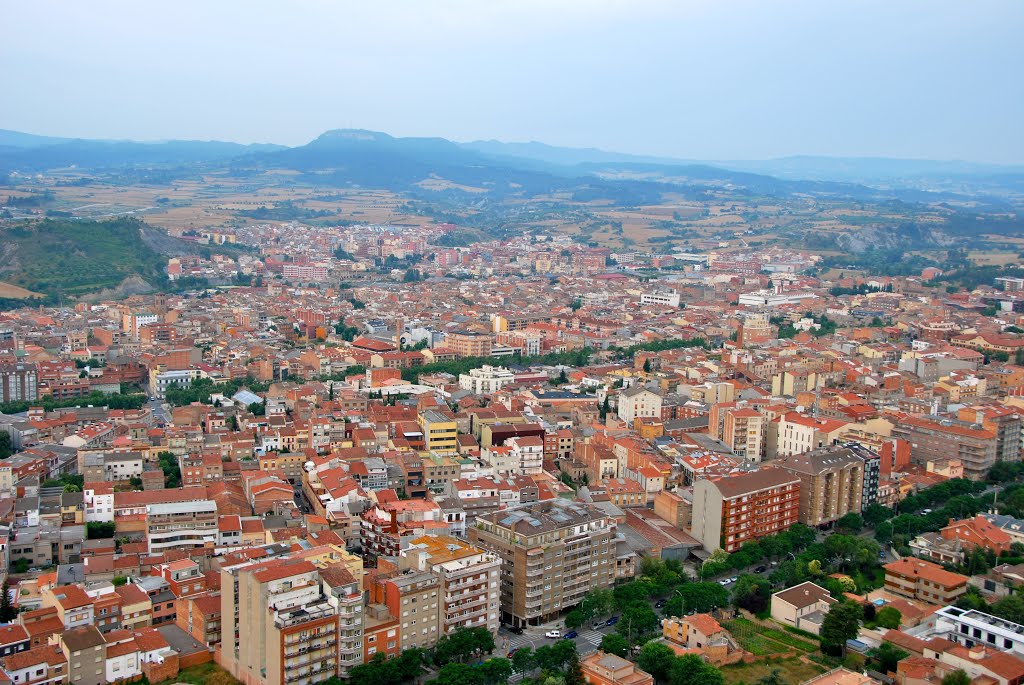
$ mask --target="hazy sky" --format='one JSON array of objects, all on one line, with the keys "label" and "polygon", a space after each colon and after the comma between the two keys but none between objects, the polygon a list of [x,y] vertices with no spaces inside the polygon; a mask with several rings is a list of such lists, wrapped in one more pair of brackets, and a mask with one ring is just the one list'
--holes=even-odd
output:
[{"label": "hazy sky", "polygon": [[331,128],[365,128],[401,135],[542,142],[699,159],[754,159],[795,154],[872,155],[1024,163],[1024,2],[975,0],[749,1],[542,0],[282,1],[6,2],[0,51],[0,128],[63,136],[147,139],[186,138],[301,144]]}]

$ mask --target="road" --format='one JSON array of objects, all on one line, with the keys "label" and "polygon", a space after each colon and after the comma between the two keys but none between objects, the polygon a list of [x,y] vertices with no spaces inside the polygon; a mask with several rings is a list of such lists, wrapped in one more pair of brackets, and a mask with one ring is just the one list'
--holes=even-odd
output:
[{"label": "road", "polygon": [[[496,641],[495,656],[505,656],[509,651],[523,647],[528,647],[535,649],[546,644],[553,644],[556,640],[552,638],[546,638],[544,633],[554,628],[566,632],[564,624],[549,624],[543,627],[531,628],[526,629],[522,635],[511,634],[503,626],[499,629]],[[576,645],[577,651],[581,656],[589,654],[597,650],[604,635],[615,631],[615,626],[604,626],[598,630],[588,627],[578,629],[578,636],[572,640]]]},{"label": "road", "polygon": [[147,401],[146,405],[152,412],[154,418],[157,423],[166,425],[172,420],[168,410],[169,406],[165,404],[160,399],[151,399]]}]

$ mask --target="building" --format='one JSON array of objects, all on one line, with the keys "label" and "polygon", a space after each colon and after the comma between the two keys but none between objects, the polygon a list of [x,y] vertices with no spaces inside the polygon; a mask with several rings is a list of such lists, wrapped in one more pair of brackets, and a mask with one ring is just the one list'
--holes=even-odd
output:
[{"label": "building", "polygon": [[650,292],[641,294],[640,301],[641,305],[652,305],[677,308],[680,303],[680,294],[677,292]]},{"label": "building", "polygon": [[439,411],[430,409],[422,412],[418,415],[419,425],[423,431],[426,449],[441,454],[453,454],[457,452],[458,442],[458,431],[457,422]]},{"label": "building", "polygon": [[653,685],[653,676],[641,670],[632,662],[615,655],[597,651],[582,659],[580,664],[584,678],[590,685]]},{"label": "building", "polygon": [[430,535],[411,540],[409,546],[400,553],[400,566],[433,573],[440,580],[439,595],[441,600],[438,625],[438,636],[449,634],[458,628],[484,627],[495,634],[499,626],[500,559],[495,554],[451,536],[436,536]]},{"label": "building", "polygon": [[426,649],[434,645],[438,640],[439,617],[441,602],[438,577],[430,572],[407,568],[399,574],[382,581],[383,599],[391,615],[397,618],[401,624],[399,649],[404,650],[414,648]]},{"label": "building", "polygon": [[691,534],[709,551],[723,548],[730,553],[738,549],[746,542],[777,533],[797,523],[800,508],[801,486],[800,478],[784,469],[767,468],[754,472],[729,476],[713,480],[697,480],[694,485]]},{"label": "building", "polygon": [[490,394],[496,392],[502,388],[515,382],[515,376],[512,371],[504,367],[496,367],[484,364],[481,368],[472,369],[467,373],[459,375],[459,385],[461,389],[470,391],[474,394]]},{"label": "building", "polygon": [[298,559],[273,559],[221,571],[221,613],[222,621],[221,666],[245,685],[314,685],[338,673],[338,611],[331,592],[311,561]]},{"label": "building", "polygon": [[93,625],[66,630],[58,634],[59,645],[69,666],[68,671],[68,680],[77,685],[106,685],[106,644],[102,633]]},{"label": "building", "polygon": [[729,632],[724,629],[714,617],[709,614],[693,614],[682,618],[670,617],[662,620],[662,637],[673,644],[697,654],[713,665],[719,666],[741,660],[744,654]]},{"label": "building", "polygon": [[453,351],[458,358],[475,357],[487,357],[491,356],[492,340],[491,335],[469,331],[453,331],[446,336],[444,342],[445,347]]},{"label": "building", "polygon": [[910,557],[907,557],[885,565],[885,588],[891,592],[932,604],[945,605],[951,604],[966,591],[968,580],[967,576],[947,571],[934,563]]},{"label": "building", "polygon": [[957,540],[963,548],[968,549],[979,547],[993,551],[997,557],[1010,550],[1011,540],[1010,535],[983,516],[979,515],[973,518],[956,521],[951,519],[948,526],[940,529],[939,533],[944,540]]},{"label": "building", "polygon": [[735,455],[750,463],[760,463],[764,453],[765,445],[765,437],[766,417],[758,411],[748,408],[735,408],[725,411],[723,439]]},{"label": "building", "polygon": [[637,385],[629,388],[621,392],[618,397],[617,416],[631,426],[637,417],[648,417],[652,418],[661,416],[662,398],[659,394],[643,386]]},{"label": "building", "polygon": [[578,502],[552,499],[477,517],[476,526],[468,530],[471,541],[497,554],[501,561],[500,607],[504,622],[517,626],[539,625],[559,616],[563,610],[576,606],[591,589],[612,587],[616,571],[616,523],[595,507]]},{"label": "building", "polygon": [[834,419],[813,417],[794,412],[790,412],[775,420],[773,428],[774,448],[773,453],[779,456],[799,454],[834,444],[849,429],[850,423]]},{"label": "building", "polygon": [[967,647],[978,645],[986,645],[1024,657],[1024,626],[975,610],[967,610],[952,606],[946,606],[935,612],[935,632],[940,636]]},{"label": "building", "polygon": [[826,589],[808,581],[801,584],[773,594],[771,600],[771,615],[772,619],[785,625],[817,635],[830,606],[837,602]]},{"label": "building", "polygon": [[217,504],[212,499],[188,502],[172,502],[146,505],[146,531],[149,553],[159,553],[166,550],[185,550],[216,546],[218,532]]},{"label": "building", "polygon": [[997,433],[978,425],[947,419],[902,414],[895,417],[892,437],[906,440],[912,447],[912,461],[923,465],[930,461],[955,459],[962,463],[965,477],[975,480],[982,480],[997,461],[998,449]]},{"label": "building", "polygon": [[33,401],[38,399],[38,386],[37,369],[34,364],[19,361],[14,363],[0,363],[0,403],[20,401]]},{"label": "building", "polygon": [[830,524],[848,513],[860,513],[862,509],[865,464],[862,458],[846,447],[831,446],[807,452],[791,455],[777,462],[779,466],[800,479],[800,497],[799,522],[814,527]]}]

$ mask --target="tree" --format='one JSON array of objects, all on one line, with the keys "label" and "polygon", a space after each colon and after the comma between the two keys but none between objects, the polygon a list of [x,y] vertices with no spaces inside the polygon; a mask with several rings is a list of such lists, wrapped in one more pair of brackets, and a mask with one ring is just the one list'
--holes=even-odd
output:
[{"label": "tree", "polygon": [[5,578],[0,589],[2,596],[0,596],[0,622],[5,623],[10,623],[18,614],[18,610],[13,606],[11,598],[11,592],[9,580]]},{"label": "tree", "polygon": [[755,685],[787,685],[787,681],[783,678],[779,669],[773,669],[770,673],[764,676],[755,682]]},{"label": "tree", "polygon": [[882,673],[887,674],[896,670],[898,662],[910,655],[908,653],[889,642],[883,642],[880,646],[869,651],[868,656],[875,660],[878,664],[878,671]]},{"label": "tree", "polygon": [[436,664],[440,666],[455,661],[463,661],[467,658],[477,653],[488,653],[493,651],[495,647],[493,635],[485,628],[459,628],[449,635],[442,637],[434,648],[434,659]]},{"label": "tree", "polygon": [[576,653],[576,646],[574,641],[570,640],[560,640],[550,645],[544,645],[536,649],[535,654],[536,666],[547,671],[561,671],[564,667]]},{"label": "tree", "polygon": [[688,654],[676,659],[670,669],[668,681],[671,685],[723,685],[724,679],[720,671],[703,660],[700,656],[693,654]]},{"label": "tree", "polygon": [[528,647],[521,647],[516,650],[512,658],[512,664],[514,671],[524,673],[533,670],[536,666],[536,661],[534,652],[532,648]]},{"label": "tree", "polygon": [[657,629],[659,623],[659,619],[649,604],[635,604],[625,609],[616,627],[617,632],[632,643]]},{"label": "tree", "polygon": [[894,607],[886,606],[876,611],[875,622],[878,626],[890,629],[898,629],[902,621],[902,613]]},{"label": "tree", "polygon": [[835,528],[839,531],[856,534],[863,529],[864,521],[860,514],[854,512],[850,512],[836,520]]},{"label": "tree", "polygon": [[729,591],[717,583],[707,582],[703,583],[688,583],[681,588],[681,594],[683,598],[685,612],[705,613],[717,608],[726,606],[729,601]]},{"label": "tree", "polygon": [[583,673],[578,655],[574,652],[569,660],[565,675],[565,685],[586,685],[587,683]]},{"label": "tree", "polygon": [[746,574],[740,576],[733,590],[732,602],[735,606],[757,614],[767,609],[771,599],[771,584],[766,578]]},{"label": "tree", "polygon": [[862,517],[864,522],[868,527],[875,528],[881,523],[890,519],[895,515],[892,509],[876,503],[872,503],[862,513]]},{"label": "tree", "polygon": [[652,369],[650,361],[650,359],[648,358],[644,360],[643,368],[643,372],[646,373],[650,373]]},{"label": "tree", "polygon": [[115,533],[115,524],[112,522],[98,522],[95,521],[86,523],[87,539],[98,539],[113,538]]},{"label": "tree", "polygon": [[820,635],[823,647],[831,648],[833,652],[845,653],[845,647],[847,640],[854,639],[859,634],[860,621],[863,615],[863,610],[859,605],[845,601],[841,601],[832,605],[825,617],[820,630]]},{"label": "tree", "polygon": [[11,437],[8,431],[0,431],[0,459],[5,459],[9,457],[13,454],[13,449]]},{"label": "tree", "polygon": [[600,648],[603,652],[614,654],[621,657],[626,657],[629,650],[629,645],[625,638],[618,634],[614,633],[608,633],[603,636],[600,644]]},{"label": "tree", "polygon": [[484,685],[496,685],[506,682],[513,672],[512,665],[508,659],[504,658],[493,658],[487,660],[477,668]]},{"label": "tree", "polygon": [[988,612],[1006,620],[1016,623],[1020,623],[1024,622],[1024,599],[1019,595],[1011,594],[997,601],[993,604]]},{"label": "tree", "polygon": [[127,576],[119,575],[114,577],[111,582],[113,586],[118,587],[122,586],[126,584],[128,580]]},{"label": "tree", "polygon": [[239,423],[236,415],[233,414],[229,417],[228,424],[229,429],[233,432],[239,432]]},{"label": "tree", "polygon": [[478,669],[467,664],[455,662],[451,662],[444,665],[440,670],[436,679],[427,682],[436,685],[483,685],[483,679]]},{"label": "tree", "polygon": [[942,678],[941,685],[970,685],[971,679],[969,675],[962,669],[958,669],[951,672]]},{"label": "tree", "polygon": [[676,658],[675,652],[668,646],[658,642],[649,642],[643,646],[637,658],[637,662],[641,669],[649,673],[658,681],[665,681]]}]

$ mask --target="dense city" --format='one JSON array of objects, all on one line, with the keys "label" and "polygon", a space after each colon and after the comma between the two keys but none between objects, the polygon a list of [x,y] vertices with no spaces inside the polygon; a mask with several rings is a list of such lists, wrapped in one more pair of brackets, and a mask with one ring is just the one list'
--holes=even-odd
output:
[{"label": "dense city", "polygon": [[1005,275],[964,286],[932,266],[910,275],[883,277],[825,264],[817,252],[695,239],[685,250],[618,250],[541,232],[459,245],[455,224],[313,226],[293,221],[186,231],[181,240],[234,251],[172,256],[163,266],[170,287],[150,294],[23,307],[0,312],[0,546],[5,579],[0,611],[0,676],[17,685],[130,682],[295,685],[347,681],[355,685],[535,683],[539,685],[982,683],[1017,685],[1024,677],[1024,486],[1024,279]]}]

